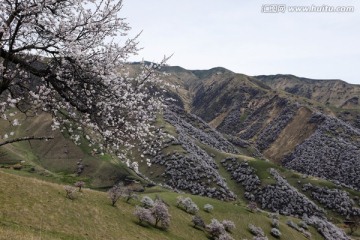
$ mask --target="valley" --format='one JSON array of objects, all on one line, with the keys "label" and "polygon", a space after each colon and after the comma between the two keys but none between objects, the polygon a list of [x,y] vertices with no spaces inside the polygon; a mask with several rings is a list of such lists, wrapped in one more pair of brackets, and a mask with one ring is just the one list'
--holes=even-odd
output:
[{"label": "valley", "polygon": [[[84,138],[78,146],[70,140],[69,133],[50,130],[51,118],[45,114],[24,119],[25,124],[13,129],[16,135],[52,134],[55,138],[46,142],[41,141],[21,142],[0,148],[0,178],[2,185],[2,202],[0,230],[8,238],[28,239],[43,234],[49,239],[88,239],[89,234],[94,239],[137,239],[141,236],[146,239],[187,239],[185,233],[189,231],[198,239],[206,239],[206,234],[191,227],[191,217],[175,207],[176,196],[187,194],[200,206],[208,202],[215,206],[213,215],[200,214],[208,223],[212,217],[231,219],[236,224],[236,230],[231,234],[234,239],[252,238],[246,223],[256,224],[264,229],[268,238],[272,240],[270,220],[267,216],[268,212],[280,212],[282,239],[306,239],[301,230],[294,230],[285,223],[290,220],[298,223],[302,219],[310,225],[311,239],[349,239],[349,228],[343,221],[360,214],[359,202],[360,192],[360,131],[358,123],[360,108],[355,98],[359,96],[358,86],[340,82],[308,80],[291,76],[248,76],[220,68],[193,71],[177,67],[166,66],[161,69],[165,81],[172,85],[164,96],[173,98],[156,120],[156,126],[167,134],[160,153],[142,156],[134,150],[127,156],[130,162],[138,162],[138,171],[111,154],[100,155]],[[128,183],[135,181],[146,187],[144,193],[154,198],[158,195],[170,204],[170,211],[173,218],[170,229],[164,232],[156,229],[138,226],[132,213],[139,202],[129,204],[121,202],[115,213],[107,202],[105,190],[120,182]],[[84,181],[88,189],[72,202],[65,199],[61,184],[73,184],[79,180]],[[42,201],[48,200],[49,208],[34,208],[34,214],[42,218],[53,217],[44,226],[45,231],[38,227],[45,223],[35,222],[33,227],[29,204],[36,204],[36,193]],[[95,233],[91,222],[82,219],[84,212],[90,216],[91,211],[97,211],[97,224],[102,231]],[[68,217],[83,222],[81,226],[69,225],[65,217],[51,209],[67,209]],[[31,196],[32,203],[18,197],[8,201],[7,196],[17,196],[15,191]],[[11,203],[17,204],[19,211],[24,212],[25,217],[12,213]],[[248,203],[256,203],[261,211],[253,213],[248,210]],[[2,136],[11,126],[2,121],[0,132]],[[130,73],[137,73],[139,64],[130,64]],[[350,238],[360,239],[360,230],[356,230]],[[29,182],[31,188],[23,188],[24,182]],[[44,191],[50,196],[44,199]]]}]

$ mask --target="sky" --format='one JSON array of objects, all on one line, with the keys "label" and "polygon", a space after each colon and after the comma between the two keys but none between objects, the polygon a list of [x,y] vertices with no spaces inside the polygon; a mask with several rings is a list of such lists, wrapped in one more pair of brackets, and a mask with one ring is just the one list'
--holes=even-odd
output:
[{"label": "sky", "polygon": [[[149,61],[160,62],[164,56],[173,55],[167,64],[174,66],[180,66],[187,69],[209,69],[215,67],[223,67],[238,73],[250,75],[291,74],[303,77],[318,79],[340,79],[350,83],[360,84],[360,1],[356,0],[311,0],[292,1],[278,0],[254,0],[248,1],[230,0],[124,0],[121,16],[125,18],[132,28],[129,36],[134,36],[141,31],[143,31],[139,39],[139,46],[143,48],[137,56],[132,57],[130,61],[139,61],[143,59]],[[309,7],[327,6],[331,7],[344,6],[354,7],[354,12],[289,12],[292,6]],[[286,4],[284,8],[275,6],[272,4]],[[285,11],[278,13],[269,13],[269,11]]]}]

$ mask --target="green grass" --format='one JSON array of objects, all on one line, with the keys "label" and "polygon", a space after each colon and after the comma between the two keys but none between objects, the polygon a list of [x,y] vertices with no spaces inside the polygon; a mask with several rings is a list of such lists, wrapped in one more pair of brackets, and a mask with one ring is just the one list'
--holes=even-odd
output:
[{"label": "green grass", "polygon": [[182,154],[187,154],[187,151],[180,145],[171,145],[167,147],[162,150],[162,153],[166,155],[172,153],[176,152]]},{"label": "green grass", "polygon": [[[129,178],[141,180],[133,171],[129,169],[117,158],[108,154],[94,154],[93,150],[96,146],[89,147],[89,142],[81,137],[81,145],[75,145],[66,132],[55,131],[51,131],[51,117],[45,113],[31,118],[25,119],[23,115],[18,114],[17,119],[23,119],[22,125],[16,127],[12,127],[6,122],[0,119],[0,137],[6,132],[12,131],[15,132],[14,137],[27,136],[54,136],[54,139],[49,141],[24,141],[6,145],[1,148],[0,166],[11,167],[13,164],[21,162],[24,167],[18,174],[34,176],[48,181],[71,184],[80,180],[87,182],[92,188],[105,188],[110,187],[115,183],[122,179]],[[85,167],[83,172],[80,177],[76,177],[77,167],[77,163],[81,160]],[[34,168],[34,172],[29,170]]]},{"label": "green grass", "polygon": [[155,125],[159,127],[162,127],[164,132],[169,134],[175,137],[177,137],[177,135],[175,127],[171,125],[171,124],[166,121],[165,120],[162,114],[158,114]]},{"label": "green grass", "polygon": [[209,154],[212,155],[218,167],[219,167],[218,170],[221,176],[225,178],[226,180],[227,185],[231,191],[233,191],[240,199],[243,198],[244,192],[244,190],[242,186],[235,181],[235,180],[231,179],[231,175],[222,165],[220,161],[226,158],[231,157],[235,157],[246,160],[253,161],[254,159],[250,157],[242,155],[232,154],[227,153],[219,151],[199,142],[197,142],[198,145]]},{"label": "green grass", "polygon": [[[154,198],[157,194],[169,204],[169,210],[172,218],[169,230],[165,231],[152,227],[144,227],[139,225],[133,213],[135,206],[139,202],[132,202],[128,204],[120,200],[115,207],[112,207],[106,193],[85,188],[82,193],[77,193],[77,198],[73,200],[66,199],[62,185],[51,183],[37,179],[6,173],[0,170],[0,239],[91,239],[124,239],[128,240],[135,239],[208,239],[205,233],[192,227],[191,222],[192,215],[186,213],[175,206],[178,194],[166,191],[157,187],[148,189],[145,194]],[[237,227],[231,235],[236,239],[253,238],[247,229],[247,225],[251,223],[263,228],[269,239],[273,239],[270,235],[270,220],[265,213],[251,213],[243,206],[198,196],[190,196],[201,209],[206,202],[214,206],[213,213],[207,213],[200,209],[199,213],[208,224],[213,217],[219,220],[228,219],[234,221]],[[285,225],[287,218],[281,217],[280,230],[287,239],[305,239],[301,234]],[[315,229],[310,229],[314,239],[322,239]]]},{"label": "green grass", "polygon": [[274,164],[263,160],[257,160],[249,162],[249,165],[255,169],[256,169],[256,173],[259,178],[260,179],[263,186],[265,185],[274,184],[276,183],[272,176],[269,172],[270,167],[271,168],[278,167]]},{"label": "green grass", "polygon": [[248,115],[245,111],[241,116],[239,121],[241,122],[239,123],[242,123],[247,119]]}]

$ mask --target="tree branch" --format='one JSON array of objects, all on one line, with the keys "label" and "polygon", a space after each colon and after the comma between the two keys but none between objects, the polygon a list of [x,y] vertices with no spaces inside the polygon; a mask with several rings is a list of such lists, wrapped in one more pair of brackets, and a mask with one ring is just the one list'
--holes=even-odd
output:
[{"label": "tree branch", "polygon": [[12,54],[5,50],[0,48],[0,57],[1,57],[8,60],[14,64],[18,64],[24,69],[28,71],[36,76],[41,77],[45,77],[50,74],[50,70],[48,68],[46,69],[39,69],[33,66],[25,60],[20,58],[15,55]]},{"label": "tree branch", "polygon": [[[11,13],[11,14],[5,23],[7,27],[9,27],[15,18],[21,11],[20,9],[16,9],[15,11]],[[3,35],[5,31],[4,29],[1,33],[0,31],[0,40],[2,40]],[[11,3],[10,4],[11,6]]]},{"label": "tree branch", "polygon": [[54,137],[41,137],[29,136],[27,137],[16,138],[14,139],[5,141],[0,143],[0,147],[4,145],[9,144],[16,142],[26,141],[31,140],[47,140],[54,139]]}]

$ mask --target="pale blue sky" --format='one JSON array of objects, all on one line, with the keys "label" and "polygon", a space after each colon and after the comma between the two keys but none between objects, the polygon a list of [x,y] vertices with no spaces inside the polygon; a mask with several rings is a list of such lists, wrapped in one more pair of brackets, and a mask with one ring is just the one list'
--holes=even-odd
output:
[{"label": "pale blue sky", "polygon": [[[325,0],[320,1],[314,0],[291,1],[259,0],[244,1],[228,0],[125,0],[122,14],[132,26],[131,37],[143,30],[140,40],[140,46],[144,48],[134,60],[160,61],[164,55],[174,54],[167,64],[181,66],[188,69],[207,69],[219,66],[227,68],[235,72],[251,75],[272,74],[292,74],[303,77],[322,79],[341,79],[348,82],[360,84],[360,1],[346,0],[341,1]],[[261,6],[270,3],[305,6],[311,5],[348,6],[355,6],[355,13],[261,13]]]}]

